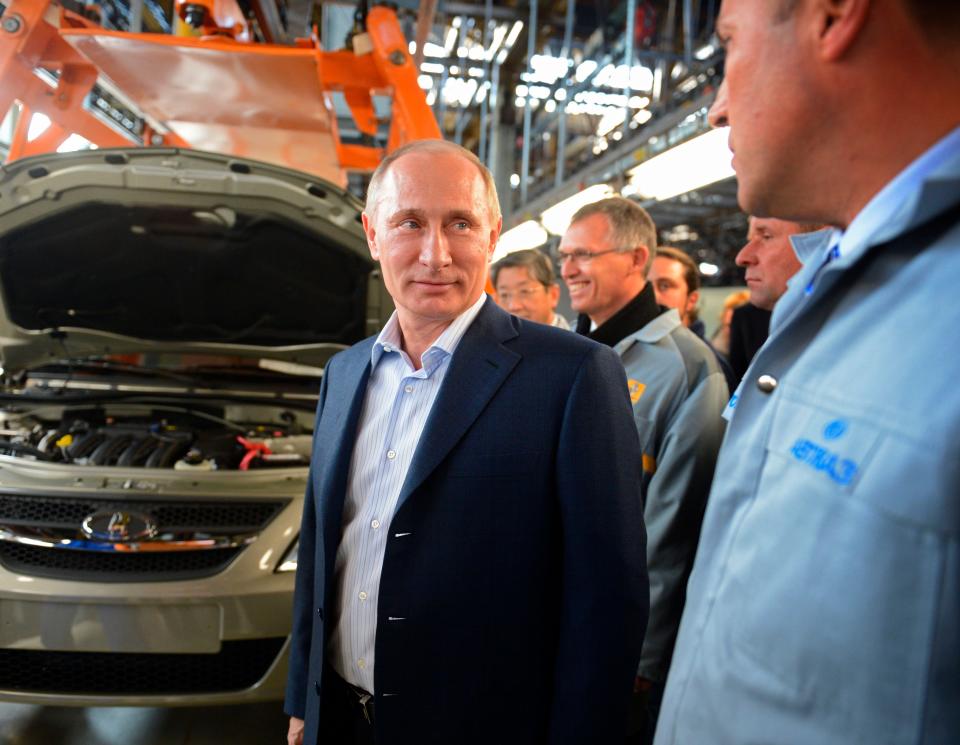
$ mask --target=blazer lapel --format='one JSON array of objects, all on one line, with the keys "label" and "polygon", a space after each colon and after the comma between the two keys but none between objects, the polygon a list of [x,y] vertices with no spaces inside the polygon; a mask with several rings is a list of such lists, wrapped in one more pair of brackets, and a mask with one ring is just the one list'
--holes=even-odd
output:
[{"label": "blazer lapel", "polygon": [[453,354],[445,379],[425,426],[398,500],[397,509],[442,461],[480,414],[520,359],[520,355],[503,347],[501,342],[518,336],[509,315],[488,299]]},{"label": "blazer lapel", "polygon": [[325,471],[317,495],[323,518],[325,545],[335,551],[340,539],[340,531],[347,478],[355,441],[360,414],[362,410],[367,384],[371,370],[370,351],[373,344],[361,342],[356,354],[350,354],[342,370],[337,371],[337,379],[328,389],[326,406],[332,405],[339,407],[331,413],[335,420],[332,430],[331,452],[336,454],[335,459]]}]

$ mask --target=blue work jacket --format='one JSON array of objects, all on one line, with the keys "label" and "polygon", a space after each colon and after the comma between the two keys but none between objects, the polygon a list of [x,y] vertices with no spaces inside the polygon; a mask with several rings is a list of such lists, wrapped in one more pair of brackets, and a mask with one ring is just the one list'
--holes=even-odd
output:
[{"label": "blue work jacket", "polygon": [[938,163],[876,229],[827,263],[830,231],[813,238],[812,257],[795,279],[774,316],[770,339],[755,358],[739,388],[718,463],[657,730],[656,745],[766,745],[943,744],[960,742],[960,358],[955,349],[960,317],[960,129]]}]

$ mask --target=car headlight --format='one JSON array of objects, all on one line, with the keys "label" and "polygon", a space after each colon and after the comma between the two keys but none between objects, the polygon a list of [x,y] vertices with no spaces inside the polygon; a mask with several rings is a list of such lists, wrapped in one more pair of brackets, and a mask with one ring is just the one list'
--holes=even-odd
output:
[{"label": "car headlight", "polygon": [[284,555],[275,571],[278,573],[295,572],[298,564],[299,537],[292,545]]}]

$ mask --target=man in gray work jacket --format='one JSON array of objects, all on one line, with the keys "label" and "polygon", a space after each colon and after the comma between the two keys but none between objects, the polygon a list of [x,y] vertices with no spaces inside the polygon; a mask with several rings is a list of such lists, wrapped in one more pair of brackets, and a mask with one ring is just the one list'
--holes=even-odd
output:
[{"label": "man in gray work jacket", "polygon": [[582,207],[573,217],[560,245],[563,278],[568,287],[573,309],[580,313],[577,331],[615,349],[626,369],[630,396],[642,448],[644,516],[648,531],[647,558],[650,581],[650,617],[636,684],[638,718],[632,727],[637,743],[650,741],[684,603],[686,584],[694,558],[704,509],[724,428],[722,413],[728,398],[727,383],[711,349],[683,325],[676,310],[659,306],[647,275],[656,247],[656,230],[650,216],[638,205],[618,196]]},{"label": "man in gray work jacket", "polygon": [[727,48],[724,83],[709,117],[715,125],[729,124],[740,206],[753,215],[838,226],[791,239],[803,264],[774,308],[769,338],[752,362],[731,404],[729,428],[720,456],[657,730],[656,745],[894,745],[943,745],[960,742],[960,361],[954,348],[960,316],[956,285],[960,270],[960,8],[956,0],[722,1],[716,33]]}]

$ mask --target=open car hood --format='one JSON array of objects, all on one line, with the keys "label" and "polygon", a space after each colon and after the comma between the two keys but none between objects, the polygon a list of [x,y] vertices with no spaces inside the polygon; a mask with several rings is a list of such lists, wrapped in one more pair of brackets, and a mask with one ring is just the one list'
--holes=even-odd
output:
[{"label": "open car hood", "polygon": [[7,372],[56,359],[144,351],[176,351],[270,358],[321,366],[336,351],[378,330],[393,309],[377,268],[369,255],[360,224],[360,202],[340,188],[304,173],[231,156],[169,148],[128,148],[45,155],[19,160],[0,169],[0,354]]}]

